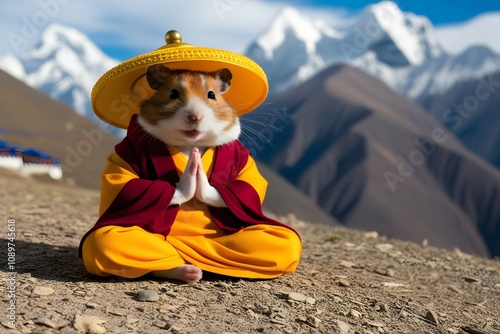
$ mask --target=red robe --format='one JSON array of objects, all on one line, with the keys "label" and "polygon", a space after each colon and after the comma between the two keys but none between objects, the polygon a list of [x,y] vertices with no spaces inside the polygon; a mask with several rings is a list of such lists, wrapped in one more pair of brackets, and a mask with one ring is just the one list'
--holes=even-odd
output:
[{"label": "red robe", "polygon": [[[137,122],[137,115],[133,115],[126,136],[115,148],[116,153],[130,165],[139,177],[131,180],[125,184],[106,211],[101,215],[96,223],[83,237],[80,243],[79,254],[81,258],[83,242],[90,233],[99,228],[110,225],[121,226],[139,226],[148,232],[168,235],[179,209],[179,205],[169,205],[175,192],[175,186],[179,179],[175,164],[165,144],[147,134]],[[297,233],[290,227],[264,215],[262,211],[260,199],[254,188],[246,182],[235,179],[246,163],[249,155],[248,150],[237,140],[236,140],[216,148],[213,170],[209,178],[209,183],[217,189],[226,204],[227,208],[208,207],[216,225],[227,233],[233,233],[251,225],[264,224],[283,226]]]}]

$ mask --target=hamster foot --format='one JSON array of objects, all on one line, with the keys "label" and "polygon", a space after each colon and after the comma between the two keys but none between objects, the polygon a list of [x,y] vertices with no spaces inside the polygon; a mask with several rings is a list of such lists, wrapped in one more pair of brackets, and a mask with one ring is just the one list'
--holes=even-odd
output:
[{"label": "hamster foot", "polygon": [[186,283],[191,284],[195,283],[202,278],[202,270],[195,266],[190,264],[186,264],[175,268],[167,270],[155,271],[152,274],[157,277],[170,279],[174,279],[182,281]]}]

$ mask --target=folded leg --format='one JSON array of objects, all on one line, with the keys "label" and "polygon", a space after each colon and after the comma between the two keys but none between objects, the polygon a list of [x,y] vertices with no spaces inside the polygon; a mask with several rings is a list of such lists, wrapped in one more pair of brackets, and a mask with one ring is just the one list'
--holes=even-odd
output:
[{"label": "folded leg", "polygon": [[185,261],[181,257],[174,247],[166,241],[163,235],[150,233],[137,226],[130,227],[106,226],[96,230],[88,236],[83,245],[82,252],[83,261],[86,268],[89,273],[102,276],[115,275],[128,278],[136,278],[157,270],[166,270],[175,268],[184,265]]}]

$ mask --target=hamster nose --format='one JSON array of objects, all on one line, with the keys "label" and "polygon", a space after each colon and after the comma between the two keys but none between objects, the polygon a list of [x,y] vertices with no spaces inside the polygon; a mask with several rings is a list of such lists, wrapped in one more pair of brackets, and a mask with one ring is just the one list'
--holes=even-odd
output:
[{"label": "hamster nose", "polygon": [[202,117],[200,114],[196,113],[191,113],[187,115],[187,119],[188,123],[199,123],[201,121]]}]

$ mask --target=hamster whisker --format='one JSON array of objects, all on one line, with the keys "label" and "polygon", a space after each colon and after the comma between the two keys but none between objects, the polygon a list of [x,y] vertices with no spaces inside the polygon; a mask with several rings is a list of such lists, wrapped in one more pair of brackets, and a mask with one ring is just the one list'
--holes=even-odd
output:
[{"label": "hamster whisker", "polygon": [[[267,143],[272,147],[274,151],[276,151],[276,147],[275,146],[265,135],[258,131],[250,127],[243,124],[241,126],[243,130],[246,130],[255,135],[259,140],[263,140]],[[245,131],[243,131],[241,132],[243,133]]]},{"label": "hamster whisker", "polygon": [[[241,132],[240,134],[242,137],[242,138],[246,143],[246,144],[250,146],[251,150],[257,152],[257,150],[261,151],[256,141],[249,136],[250,135],[243,133],[245,132]],[[255,143],[255,147],[254,145]]]},{"label": "hamster whisker", "polygon": [[277,132],[284,132],[283,129],[281,129],[277,127],[270,124],[266,123],[251,119],[245,118],[247,119],[240,119],[240,122],[248,122],[253,123],[259,125],[260,125],[265,128],[266,127],[270,128],[271,129],[276,131]]}]

